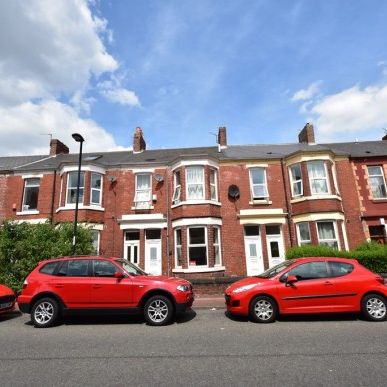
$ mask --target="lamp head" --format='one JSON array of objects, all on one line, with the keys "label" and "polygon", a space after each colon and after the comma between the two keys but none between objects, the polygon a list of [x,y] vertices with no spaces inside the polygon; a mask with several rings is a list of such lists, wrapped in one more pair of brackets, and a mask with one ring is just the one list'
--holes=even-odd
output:
[{"label": "lamp head", "polygon": [[83,137],[81,137],[83,136],[77,133],[73,133],[72,135],[73,139],[77,142],[80,142],[81,143],[85,141]]}]

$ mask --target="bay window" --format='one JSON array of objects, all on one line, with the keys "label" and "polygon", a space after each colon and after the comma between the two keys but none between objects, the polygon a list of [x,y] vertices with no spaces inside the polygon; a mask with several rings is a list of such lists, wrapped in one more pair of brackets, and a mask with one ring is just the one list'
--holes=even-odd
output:
[{"label": "bay window", "polygon": [[266,179],[266,173],[265,168],[260,167],[258,168],[251,168],[249,172],[250,174],[250,184],[252,199],[255,200],[267,200],[268,197],[268,193]]},{"label": "bay window", "polygon": [[[78,177],[78,171],[68,172],[67,189],[66,204],[75,204],[76,202],[77,185]],[[79,193],[79,197],[78,204],[83,204],[84,190],[84,172],[81,172],[80,175]]]},{"label": "bay window", "polygon": [[175,171],[174,174],[174,187],[173,200],[172,204],[178,204],[180,201],[181,188],[180,171]]},{"label": "bay window", "polygon": [[320,221],[322,222],[317,222],[317,227],[319,244],[324,245],[338,249],[339,247],[337,236],[336,227],[336,222],[330,221]]},{"label": "bay window", "polygon": [[207,265],[207,231],[206,227],[188,227],[188,256],[189,266],[199,266],[199,265],[203,266]]},{"label": "bay window", "polygon": [[25,179],[24,188],[23,198],[22,211],[26,211],[35,210],[37,209],[40,183],[40,179],[38,178],[28,178],[30,179]]},{"label": "bay window", "polygon": [[186,176],[187,196],[187,200],[199,200],[204,199],[204,191],[205,193],[204,184],[204,168],[201,166],[190,166],[186,168]]},{"label": "bay window", "polygon": [[293,197],[302,196],[303,194],[303,186],[302,182],[301,165],[299,164],[295,164],[290,167],[291,185],[292,195]]},{"label": "bay window", "polygon": [[176,267],[182,267],[182,230],[180,229],[175,229],[175,258],[176,262],[175,263]]},{"label": "bay window", "polygon": [[149,209],[151,205],[151,174],[136,174],[136,179],[135,185],[136,183],[135,191],[136,191],[134,200],[136,209]]},{"label": "bay window", "polygon": [[91,173],[91,182],[90,203],[94,205],[98,205],[100,206],[102,202],[102,175],[98,173]]},{"label": "bay window", "polygon": [[214,169],[210,169],[210,199],[214,201],[216,201],[218,200],[217,183],[217,171]]},{"label": "bay window", "polygon": [[221,253],[220,234],[220,228],[218,227],[214,227],[213,230],[213,244],[214,250],[215,266],[220,266],[221,264]]},{"label": "bay window", "polygon": [[320,160],[315,161],[308,161],[307,164],[309,178],[311,193],[312,195],[327,194],[329,190],[328,185],[327,173],[324,161]]},{"label": "bay window", "polygon": [[383,168],[380,166],[369,166],[367,167],[368,171],[368,176],[369,182],[371,189],[373,198],[387,198],[386,186],[385,179],[383,171]]}]

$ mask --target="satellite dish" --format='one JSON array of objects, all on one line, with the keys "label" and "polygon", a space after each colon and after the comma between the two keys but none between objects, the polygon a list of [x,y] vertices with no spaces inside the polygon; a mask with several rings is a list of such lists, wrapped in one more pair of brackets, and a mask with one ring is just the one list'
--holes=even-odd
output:
[{"label": "satellite dish", "polygon": [[162,175],[158,174],[157,173],[154,177],[156,181],[160,183],[164,181],[164,177]]},{"label": "satellite dish", "polygon": [[116,176],[108,176],[108,181],[111,183],[115,182],[117,180]]},{"label": "satellite dish", "polygon": [[240,195],[240,191],[238,186],[234,185],[230,185],[228,189],[228,194],[231,198],[235,199],[239,197]]}]

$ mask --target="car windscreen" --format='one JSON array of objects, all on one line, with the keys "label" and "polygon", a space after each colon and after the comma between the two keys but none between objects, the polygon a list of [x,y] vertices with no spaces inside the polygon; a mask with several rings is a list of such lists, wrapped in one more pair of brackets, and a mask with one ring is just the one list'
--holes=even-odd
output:
[{"label": "car windscreen", "polygon": [[142,275],[146,276],[148,274],[135,265],[128,261],[124,259],[118,259],[114,261],[116,262],[126,271],[130,274],[135,276]]},{"label": "car windscreen", "polygon": [[275,276],[277,274],[281,272],[293,263],[294,263],[294,260],[287,260],[267,270],[261,274],[255,277],[262,278],[271,278]]}]

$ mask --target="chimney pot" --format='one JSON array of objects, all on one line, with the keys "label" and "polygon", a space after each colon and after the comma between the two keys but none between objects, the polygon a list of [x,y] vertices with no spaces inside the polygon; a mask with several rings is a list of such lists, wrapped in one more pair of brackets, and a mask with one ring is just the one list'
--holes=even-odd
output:
[{"label": "chimney pot", "polygon": [[50,154],[51,156],[61,154],[68,154],[69,152],[69,148],[63,143],[57,139],[52,139],[50,142]]},{"label": "chimney pot", "polygon": [[218,141],[219,149],[226,149],[227,147],[227,136],[226,127],[219,127],[218,132]]},{"label": "chimney pot", "polygon": [[142,129],[139,127],[137,127],[135,131],[134,137],[133,140],[133,153],[140,153],[146,150],[146,143],[144,139]]},{"label": "chimney pot", "polygon": [[300,132],[298,138],[300,143],[314,144],[315,143],[314,128],[312,124],[308,123],[306,123],[304,127]]}]

